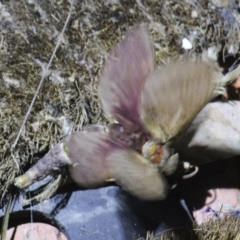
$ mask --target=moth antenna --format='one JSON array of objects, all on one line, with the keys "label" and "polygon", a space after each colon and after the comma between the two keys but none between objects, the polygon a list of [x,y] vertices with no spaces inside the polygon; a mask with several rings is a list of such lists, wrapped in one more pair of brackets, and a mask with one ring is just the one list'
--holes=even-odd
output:
[{"label": "moth antenna", "polygon": [[188,172],[189,170],[194,168],[194,171],[188,174],[183,175],[182,178],[183,179],[188,179],[194,176],[198,173],[199,169],[199,167],[194,165],[192,165],[188,162],[184,162],[186,161],[182,162],[182,167],[184,172]]}]

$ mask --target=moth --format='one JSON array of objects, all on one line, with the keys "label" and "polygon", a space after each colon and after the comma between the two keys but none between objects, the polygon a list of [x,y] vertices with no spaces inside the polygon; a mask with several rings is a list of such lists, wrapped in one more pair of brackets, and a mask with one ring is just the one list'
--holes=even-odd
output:
[{"label": "moth", "polygon": [[[24,174],[15,179],[15,185],[19,188],[24,188],[52,173],[57,169],[67,166],[71,179],[80,186],[84,188],[97,188],[112,180],[131,194],[143,200],[160,200],[165,198],[170,187],[165,177],[174,174],[181,164],[178,159],[178,154],[171,149],[171,145],[188,127],[199,112],[207,103],[221,92],[228,78],[222,75],[219,67],[206,61],[200,60],[187,60],[175,61],[160,67],[156,67],[154,47],[146,26],[141,25],[133,28],[113,51],[107,57],[99,78],[98,92],[105,114],[116,121],[105,126],[97,125],[90,125],[83,131],[74,132],[57,144],[41,159]],[[59,181],[57,180],[53,188],[57,188]]]}]

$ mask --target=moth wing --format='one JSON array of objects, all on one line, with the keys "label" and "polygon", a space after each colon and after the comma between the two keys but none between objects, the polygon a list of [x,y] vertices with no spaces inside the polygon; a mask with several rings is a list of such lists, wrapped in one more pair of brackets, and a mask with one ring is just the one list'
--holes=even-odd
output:
[{"label": "moth wing", "polygon": [[116,183],[120,185],[123,189],[142,200],[160,200],[165,199],[168,191],[168,186],[165,179],[161,173],[157,168],[153,166],[145,159],[139,154],[132,151],[128,151],[120,150],[118,151],[114,151],[107,159],[110,172]]},{"label": "moth wing", "polygon": [[222,75],[217,67],[203,61],[179,61],[162,67],[151,74],[146,83],[142,92],[141,117],[148,130],[152,133],[152,135],[163,143],[171,140],[185,130],[194,118],[205,105],[215,96],[221,85]]},{"label": "moth wing", "polygon": [[107,58],[99,79],[98,92],[102,103],[103,111],[118,121],[122,125],[133,130],[138,130],[143,127],[140,118],[140,102],[141,92],[147,78],[154,68],[155,62],[153,45],[149,37],[146,27],[141,25],[136,28],[126,36],[117,48],[113,50]]},{"label": "moth wing", "polygon": [[103,185],[110,177],[106,160],[107,156],[109,155],[117,149],[125,148],[123,146],[117,145],[116,141],[113,141],[110,135],[106,133],[104,128],[100,125],[92,125],[82,132],[75,132],[65,138],[62,142],[57,144],[42,158],[23,175],[16,179],[15,184],[17,187],[22,188],[29,186],[34,182],[52,173],[57,169],[63,166],[68,166],[69,172],[71,177],[74,182],[83,187],[97,187]]},{"label": "moth wing", "polygon": [[110,179],[109,168],[106,159],[108,155],[109,155],[117,149],[123,148],[116,143],[112,141],[110,136],[102,131],[98,131],[98,128],[95,133],[93,128],[91,131],[81,132],[74,132],[63,141],[65,145],[65,150],[71,162],[69,168],[69,172],[71,177],[75,183],[82,187],[97,187],[105,184],[108,179]]}]

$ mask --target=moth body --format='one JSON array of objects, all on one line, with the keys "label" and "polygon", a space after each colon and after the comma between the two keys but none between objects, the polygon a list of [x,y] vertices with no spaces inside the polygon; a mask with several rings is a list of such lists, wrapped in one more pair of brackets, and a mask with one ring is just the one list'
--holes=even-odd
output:
[{"label": "moth body", "polygon": [[69,173],[74,182],[83,187],[88,188],[98,187],[109,181],[114,181],[131,194],[143,200],[160,200],[166,198],[169,187],[165,177],[174,174],[178,169],[179,165],[178,154],[172,151],[168,146],[185,131],[202,108],[222,90],[225,83],[239,73],[239,69],[225,78],[218,67],[210,62],[199,60],[188,60],[176,61],[158,68],[156,67],[153,43],[150,39],[146,27],[141,25],[137,27],[126,36],[116,48],[108,55],[99,78],[98,92],[105,114],[116,120],[119,123],[106,126],[95,125],[87,127],[85,131],[72,133],[48,152],[39,162],[20,177],[16,178],[15,185],[22,188],[47,175],[52,173],[56,168],[60,168],[64,165],[68,166]]}]

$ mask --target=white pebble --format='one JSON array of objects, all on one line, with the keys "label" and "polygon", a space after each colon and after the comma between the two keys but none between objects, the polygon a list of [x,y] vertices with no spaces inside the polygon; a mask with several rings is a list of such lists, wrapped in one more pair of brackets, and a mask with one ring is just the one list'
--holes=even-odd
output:
[{"label": "white pebble", "polygon": [[192,45],[190,41],[186,38],[183,38],[182,41],[182,48],[184,48],[186,50],[192,49]]}]

